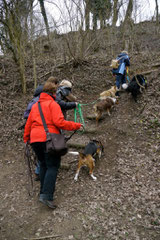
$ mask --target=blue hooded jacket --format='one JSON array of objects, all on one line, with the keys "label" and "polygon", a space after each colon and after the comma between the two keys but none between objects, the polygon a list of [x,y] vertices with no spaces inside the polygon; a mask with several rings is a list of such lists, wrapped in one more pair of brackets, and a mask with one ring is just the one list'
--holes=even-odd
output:
[{"label": "blue hooded jacket", "polygon": [[62,110],[62,112],[66,110],[67,110],[71,109],[76,108],[76,103],[74,102],[69,102],[67,99],[67,95],[68,97],[71,93],[71,88],[64,86],[60,86],[62,87],[59,87],[56,93],[56,101],[60,106]]},{"label": "blue hooded jacket", "polygon": [[130,66],[130,60],[128,55],[126,54],[128,53],[120,53],[116,59],[119,60],[119,67],[116,69],[112,69],[113,74],[120,75],[118,74],[125,75],[126,71],[126,66]]}]

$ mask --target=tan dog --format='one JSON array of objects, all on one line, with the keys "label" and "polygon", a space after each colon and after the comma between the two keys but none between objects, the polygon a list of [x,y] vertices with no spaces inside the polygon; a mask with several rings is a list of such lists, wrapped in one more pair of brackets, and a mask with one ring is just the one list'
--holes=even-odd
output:
[{"label": "tan dog", "polygon": [[76,181],[78,180],[78,176],[81,168],[83,166],[87,166],[89,169],[89,173],[93,180],[94,180],[98,179],[93,175],[93,171],[95,166],[95,159],[97,156],[99,160],[101,156],[104,149],[102,143],[99,141],[95,140],[91,140],[86,146],[83,153],[78,153],[79,155],[79,160],[77,170],[74,179]]},{"label": "tan dog", "polygon": [[110,112],[112,107],[116,104],[118,104],[118,102],[117,98],[109,97],[106,98],[106,99],[99,102],[93,106],[95,112],[96,120],[96,124],[98,125],[99,120],[101,117],[103,112],[106,111],[107,111],[107,112],[110,117]]},{"label": "tan dog", "polygon": [[100,93],[100,99],[103,100],[107,98],[108,97],[115,97],[115,93],[117,92],[117,88],[118,87],[114,86],[112,87],[108,90],[104,91],[105,92]]}]

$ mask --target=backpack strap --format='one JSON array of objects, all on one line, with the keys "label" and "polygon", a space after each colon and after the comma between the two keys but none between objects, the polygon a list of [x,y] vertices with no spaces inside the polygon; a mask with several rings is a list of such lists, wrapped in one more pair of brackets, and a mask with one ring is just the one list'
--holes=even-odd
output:
[{"label": "backpack strap", "polygon": [[39,100],[38,102],[38,106],[40,114],[42,121],[46,134],[50,133],[49,132],[45,119],[43,114],[41,106]]}]

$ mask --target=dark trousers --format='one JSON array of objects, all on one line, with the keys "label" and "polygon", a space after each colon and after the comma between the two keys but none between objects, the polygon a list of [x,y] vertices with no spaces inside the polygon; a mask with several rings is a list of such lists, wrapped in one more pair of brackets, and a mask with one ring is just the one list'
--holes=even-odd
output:
[{"label": "dark trousers", "polygon": [[41,182],[40,191],[40,198],[43,199],[51,201],[53,200],[54,191],[55,191],[56,180],[58,172],[58,170],[60,166],[61,157],[55,155],[51,155],[47,153],[46,152],[46,143],[44,142],[36,142],[31,144],[32,147],[35,152],[40,163],[40,184]]},{"label": "dark trousers", "polygon": [[119,89],[122,84],[125,83],[126,83],[126,76],[121,74],[117,75],[116,76],[116,85],[118,89]]}]

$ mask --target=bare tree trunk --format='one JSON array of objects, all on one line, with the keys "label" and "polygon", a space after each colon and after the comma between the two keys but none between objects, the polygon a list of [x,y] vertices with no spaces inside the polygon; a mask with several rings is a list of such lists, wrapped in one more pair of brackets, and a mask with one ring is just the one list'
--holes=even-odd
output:
[{"label": "bare tree trunk", "polygon": [[44,0],[38,0],[40,4],[41,11],[44,21],[46,28],[47,35],[48,39],[49,47],[51,48],[50,33],[49,25],[47,16],[44,4]]},{"label": "bare tree trunk", "polygon": [[94,9],[93,18],[93,30],[96,31],[97,29],[97,22],[98,18],[96,9]]},{"label": "bare tree trunk", "polygon": [[124,21],[123,25],[124,24],[125,25],[130,23],[131,22],[131,18],[133,9],[133,0],[129,0],[129,1],[126,13]]},{"label": "bare tree trunk", "polygon": [[105,19],[103,14],[103,10],[102,9],[99,13],[100,25],[100,29],[103,29],[105,25]]},{"label": "bare tree trunk", "polygon": [[18,49],[18,55],[19,57],[18,62],[20,73],[21,78],[22,90],[25,95],[26,93],[26,82],[25,71],[24,56],[23,52],[23,48],[20,42],[19,42],[17,47]]},{"label": "bare tree trunk", "polygon": [[158,0],[155,0],[156,6],[156,24],[159,25],[159,13]]},{"label": "bare tree trunk", "polygon": [[114,0],[113,13],[113,18],[112,25],[113,27],[117,25],[116,24],[118,19],[118,0]]},{"label": "bare tree trunk", "polygon": [[8,23],[8,35],[9,33],[11,43],[12,43],[15,55],[14,55],[16,62],[18,65],[19,69],[20,77],[22,88],[23,93],[25,94],[26,92],[26,80],[25,73],[24,48],[22,42],[23,42],[21,32],[21,27],[19,23],[17,22],[15,23],[16,18],[15,17],[14,13],[12,14],[10,14],[10,16],[7,23]]},{"label": "bare tree trunk", "polygon": [[84,1],[86,2],[85,13],[85,29],[88,30],[89,30],[89,24],[90,26],[89,21],[89,17],[90,9],[89,0]]},{"label": "bare tree trunk", "polygon": [[26,4],[26,1],[21,1],[21,5],[19,1],[11,1],[9,2],[5,0],[2,0],[1,2],[3,10],[0,14],[0,23],[4,30],[4,36],[2,36],[5,41],[5,46],[8,50],[12,51],[13,57],[15,61],[15,62],[18,66],[20,75],[20,79],[23,93],[25,94],[26,92],[26,86],[25,67],[25,44],[28,39],[27,38],[28,34],[27,33],[27,28],[24,29],[24,24],[22,23],[27,23],[27,21],[29,10]]},{"label": "bare tree trunk", "polygon": [[33,66],[33,73],[34,85],[34,89],[36,89],[37,85],[37,78],[36,63],[35,50],[34,46],[33,37],[33,2],[32,0],[31,5],[30,17],[31,31],[31,48],[32,52]]}]

